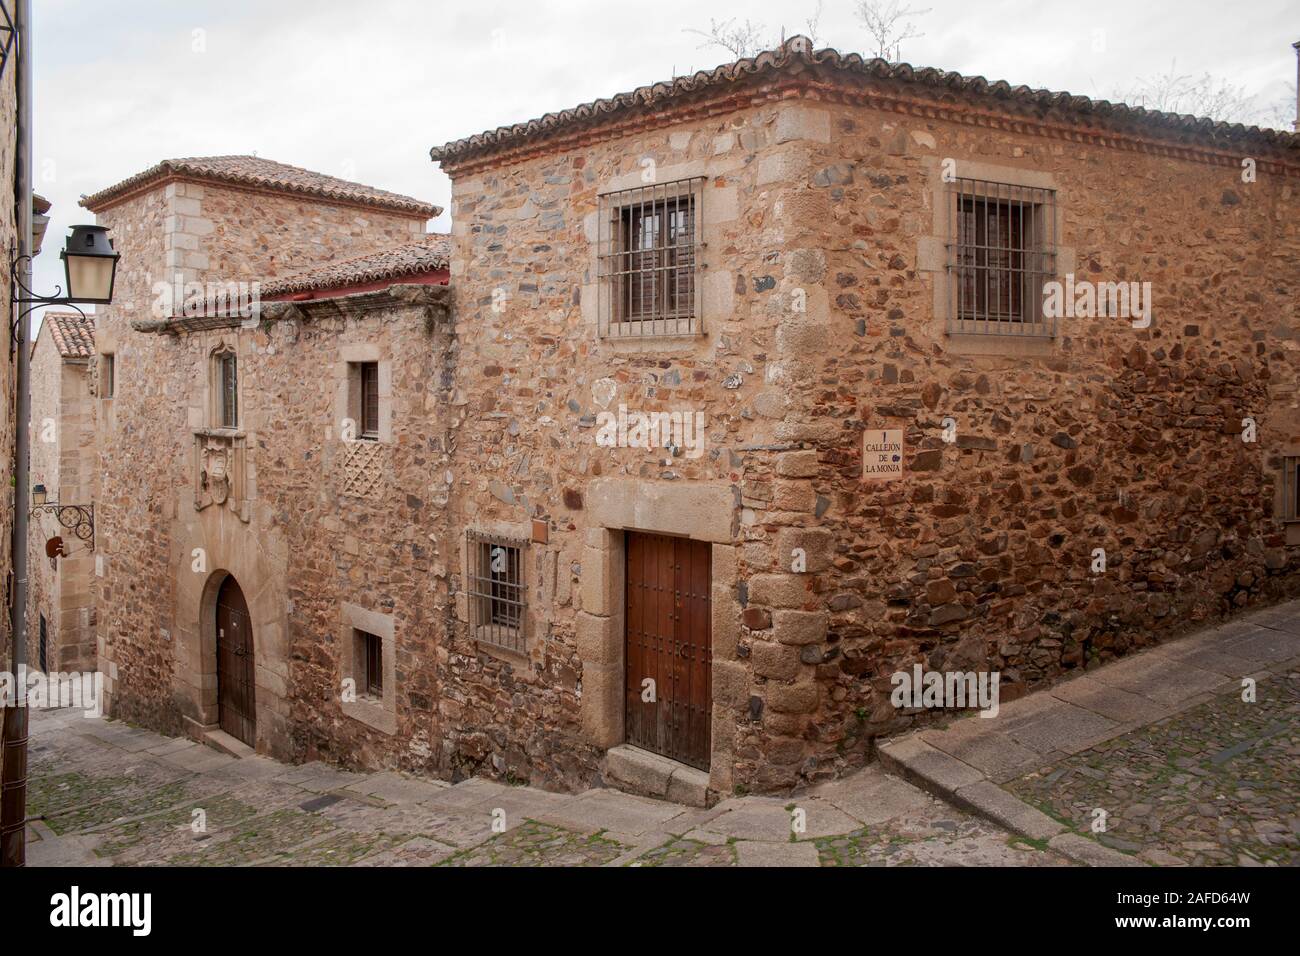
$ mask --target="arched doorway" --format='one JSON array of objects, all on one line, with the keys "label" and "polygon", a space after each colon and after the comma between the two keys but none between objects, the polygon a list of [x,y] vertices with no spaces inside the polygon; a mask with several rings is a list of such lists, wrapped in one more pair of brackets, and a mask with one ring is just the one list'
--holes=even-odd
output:
[{"label": "arched doorway", "polygon": [[221,730],[251,746],[255,746],[255,690],[253,633],[246,600],[234,576],[227,575],[220,586],[214,608],[217,651],[217,680],[219,723]]}]

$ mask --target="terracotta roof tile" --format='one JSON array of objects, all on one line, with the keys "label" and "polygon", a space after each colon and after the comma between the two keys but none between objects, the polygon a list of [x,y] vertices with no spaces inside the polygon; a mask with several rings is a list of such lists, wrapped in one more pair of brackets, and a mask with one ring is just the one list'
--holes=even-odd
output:
[{"label": "terracotta roof tile", "polygon": [[94,356],[94,319],[75,312],[47,311],[43,315],[43,323],[48,325],[52,339],[61,356],[68,358],[88,358]]},{"label": "terracotta roof tile", "polygon": [[260,287],[260,296],[264,299],[282,295],[344,287],[421,274],[449,267],[450,239],[445,235],[428,235],[418,242],[407,244],[356,258],[328,264],[286,277],[264,281]]},{"label": "terracotta roof tile", "polygon": [[173,177],[190,178],[344,201],[432,218],[441,214],[440,207],[409,197],[259,157],[236,155],[169,159],[81,200],[82,207],[97,211],[155,181]]},{"label": "terracotta roof tile", "polygon": [[432,160],[451,164],[487,156],[502,150],[533,144],[554,135],[613,121],[638,111],[650,112],[675,102],[684,102],[782,72],[811,74],[810,80],[827,73],[852,74],[864,79],[895,80],[930,88],[937,94],[967,93],[991,98],[1039,113],[1056,108],[1080,118],[1114,118],[1157,130],[1179,131],[1209,142],[1223,144],[1249,139],[1292,149],[1300,148],[1300,134],[1156,111],[1071,94],[1021,86],[929,68],[922,68],[830,49],[814,50],[808,37],[793,36],[778,48],[708,70],[639,88],[521,123],[502,127],[434,147],[430,152]]}]

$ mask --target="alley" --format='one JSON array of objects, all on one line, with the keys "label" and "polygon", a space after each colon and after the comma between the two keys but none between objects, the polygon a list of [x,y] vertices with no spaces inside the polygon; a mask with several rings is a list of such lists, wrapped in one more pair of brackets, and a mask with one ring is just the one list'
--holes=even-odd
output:
[{"label": "alley", "polygon": [[[955,865],[1294,865],[1300,858],[1300,815],[1288,796],[1300,786],[1300,601],[1127,658],[1010,705],[993,721],[972,717],[885,745],[886,760],[941,794],[954,779],[953,802],[981,811],[979,816],[959,810],[876,765],[796,797],[736,796],[706,810],[600,789],[565,795],[477,778],[454,784],[390,772],[348,773],[317,763],[291,767],[258,755],[238,759],[185,739],[171,739],[112,720],[90,719],[73,709],[34,711],[32,725],[29,858],[32,865],[350,865],[372,866]],[[1241,678],[1256,680],[1256,701],[1242,701]],[[1108,819],[1103,831],[1093,829],[1099,807]]]}]

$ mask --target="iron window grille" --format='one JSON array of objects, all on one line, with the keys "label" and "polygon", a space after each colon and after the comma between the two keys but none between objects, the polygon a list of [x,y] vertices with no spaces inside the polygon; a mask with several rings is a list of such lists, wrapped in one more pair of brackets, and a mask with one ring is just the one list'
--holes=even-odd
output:
[{"label": "iron window grille", "polygon": [[1300,521],[1300,456],[1289,456],[1283,458],[1283,516],[1283,521]]},{"label": "iron window grille", "polygon": [[701,333],[702,292],[699,273],[702,265],[702,176],[617,191],[599,196],[598,229],[599,333],[606,338],[627,337],[693,335]]},{"label": "iron window grille", "polygon": [[39,633],[38,660],[39,668],[42,673],[48,673],[48,637],[47,620],[42,612],[39,616]]},{"label": "iron window grille", "polygon": [[523,565],[526,542],[522,540],[482,534],[471,530],[467,532],[467,589],[471,634],[476,640],[521,653],[526,651],[526,590]]},{"label": "iron window grille", "polygon": [[356,634],[359,639],[359,644],[361,671],[359,685],[365,695],[376,698],[383,698],[383,671],[382,640],[379,636],[358,630]]},{"label": "iron window grille", "polygon": [[1043,306],[1044,284],[1056,276],[1056,191],[971,179],[957,179],[948,195],[949,222],[947,248],[948,298],[947,329],[948,333],[1052,337],[1056,336],[1056,318],[1047,314]]},{"label": "iron window grille", "polygon": [[236,355],[224,353],[218,356],[218,374],[220,393],[220,424],[222,428],[238,428],[237,367]]}]

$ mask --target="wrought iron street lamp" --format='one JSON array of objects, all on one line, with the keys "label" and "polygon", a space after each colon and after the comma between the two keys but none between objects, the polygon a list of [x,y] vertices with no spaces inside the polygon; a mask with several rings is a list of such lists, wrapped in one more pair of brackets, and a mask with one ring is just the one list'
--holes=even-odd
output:
[{"label": "wrought iron street lamp", "polygon": [[63,504],[47,501],[48,494],[44,484],[35,484],[32,489],[32,507],[28,516],[33,517],[42,512],[53,513],[62,527],[71,531],[93,551],[95,546],[94,531],[94,505]]},{"label": "wrought iron street lamp", "polygon": [[67,294],[58,286],[53,296],[38,296],[24,284],[21,276],[28,270],[20,269],[20,263],[31,260],[31,256],[21,254],[11,262],[12,301],[19,306],[18,325],[36,308],[57,305],[69,306],[81,312],[78,304],[109,304],[112,299],[116,269],[120,256],[114,249],[106,227],[95,225],[75,225],[60,255],[64,262]]},{"label": "wrought iron street lamp", "polygon": [[106,228],[98,225],[77,225],[72,227],[72,234],[67,240],[60,257],[64,260],[69,299],[81,303],[107,304],[111,302],[116,269],[120,254],[114,250]]}]

